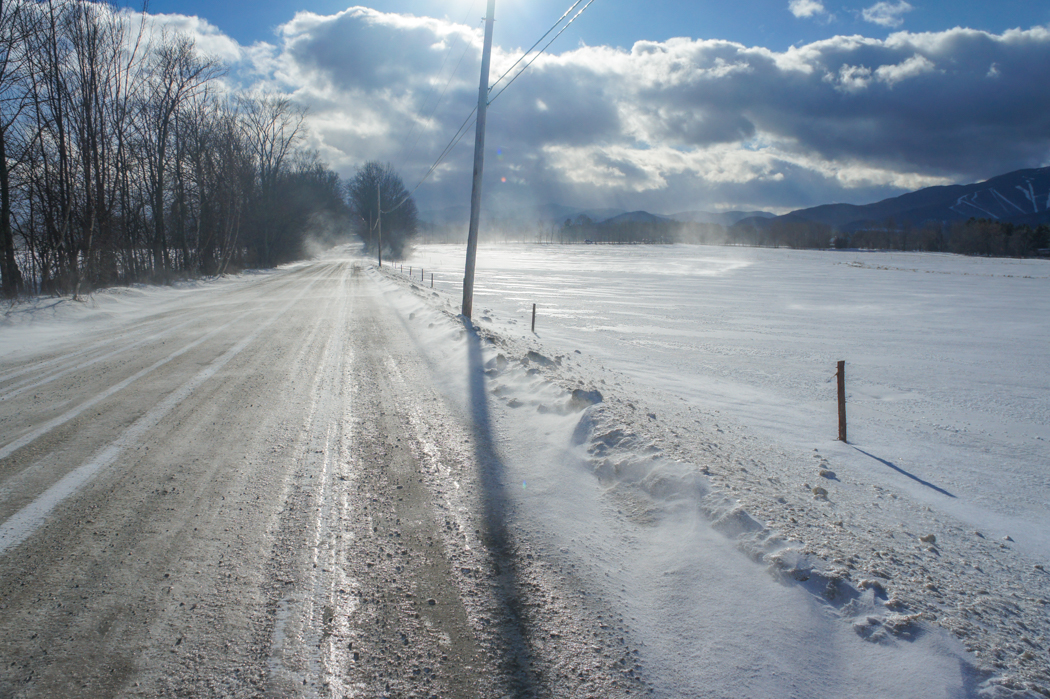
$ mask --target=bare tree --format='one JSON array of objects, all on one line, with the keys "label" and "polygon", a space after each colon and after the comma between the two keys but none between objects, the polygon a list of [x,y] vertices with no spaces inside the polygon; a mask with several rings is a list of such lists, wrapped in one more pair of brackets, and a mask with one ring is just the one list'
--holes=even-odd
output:
[{"label": "bare tree", "polygon": [[143,103],[139,126],[152,212],[153,230],[153,258],[154,274],[165,275],[171,269],[165,225],[166,176],[169,165],[168,158],[177,114],[185,102],[222,73],[222,68],[218,63],[197,53],[193,41],[186,36],[177,36],[165,40],[154,51],[148,63],[147,74],[148,93]]},{"label": "bare tree", "polygon": [[245,140],[256,166],[258,191],[257,208],[261,249],[261,262],[268,266],[275,263],[285,228],[277,216],[279,207],[274,195],[290,155],[303,138],[303,123],[306,111],[285,97],[276,94],[241,98],[242,126]]},{"label": "bare tree", "polygon": [[12,197],[9,164],[9,147],[10,133],[26,108],[31,96],[27,81],[28,57],[27,37],[32,30],[32,14],[28,12],[25,0],[0,0],[0,244],[2,248],[2,259],[0,263],[0,276],[2,280],[2,292],[5,297],[12,298],[18,293],[23,281],[16,259],[12,223]]},{"label": "bare tree", "polygon": [[312,226],[337,231],[346,208],[338,178],[313,154],[302,154],[304,110],[283,96],[223,97],[212,86],[225,69],[215,61],[200,54],[187,37],[162,35],[154,41],[145,14],[138,23],[132,13],[108,3],[79,0],[0,0],[0,276],[5,296],[17,294],[24,275],[43,293],[80,293],[80,288],[152,278],[164,281],[174,274],[218,273],[245,264],[272,265],[299,255]]}]

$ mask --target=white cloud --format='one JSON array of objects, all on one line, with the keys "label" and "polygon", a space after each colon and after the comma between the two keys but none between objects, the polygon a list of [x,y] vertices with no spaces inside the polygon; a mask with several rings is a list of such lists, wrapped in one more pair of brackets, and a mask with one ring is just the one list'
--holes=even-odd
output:
[{"label": "white cloud", "polygon": [[[962,179],[975,180],[1021,167],[1038,166],[1050,147],[1050,97],[1029,87],[1050,80],[1050,29],[1040,27],[997,34],[965,29],[923,34],[895,33],[883,40],[858,36],[835,37],[779,52],[725,41],[638,42],[631,50],[584,46],[559,54],[544,55],[491,106],[487,142],[503,156],[486,161],[486,175],[508,183],[492,189],[493,195],[542,202],[606,204],[666,212],[728,202],[782,209],[835,201],[870,201],[912,188]],[[392,162],[412,188],[476,103],[481,33],[444,20],[388,14],[358,7],[330,16],[302,13],[283,27],[279,46],[236,47],[235,73],[251,83],[282,90],[310,107],[311,139],[324,158],[346,176],[368,158]],[[422,209],[448,207],[469,195],[473,130],[416,195]],[[497,46],[493,56],[493,77],[502,73],[518,56]],[[995,67],[997,80],[988,80],[990,65]]]},{"label": "white cloud", "polygon": [[900,0],[895,5],[889,2],[881,1],[872,6],[867,8],[862,11],[862,16],[864,20],[881,26],[890,27],[900,27],[903,23],[903,19],[902,15],[913,10],[913,6],[904,0]]},{"label": "white cloud", "polygon": [[818,15],[826,14],[826,10],[823,4],[820,0],[790,0],[789,5],[789,9],[794,16],[800,18],[806,18]]},{"label": "white cloud", "polygon": [[[200,17],[177,14],[161,14],[151,16],[146,24],[145,39],[159,40],[162,36],[169,36],[177,34],[191,38],[200,52],[212,58],[229,63],[239,62],[244,56],[244,49],[234,40],[222,33],[220,29]],[[130,13],[130,17],[136,32],[142,17],[140,13]]]},{"label": "white cloud", "polygon": [[872,70],[864,66],[842,65],[837,74],[830,73],[826,74],[824,80],[835,85],[836,89],[842,92],[853,93],[865,90],[871,82]]},{"label": "white cloud", "polygon": [[936,64],[926,57],[917,54],[897,65],[882,65],[875,71],[875,75],[878,80],[892,86],[901,81],[929,73],[936,69]]}]

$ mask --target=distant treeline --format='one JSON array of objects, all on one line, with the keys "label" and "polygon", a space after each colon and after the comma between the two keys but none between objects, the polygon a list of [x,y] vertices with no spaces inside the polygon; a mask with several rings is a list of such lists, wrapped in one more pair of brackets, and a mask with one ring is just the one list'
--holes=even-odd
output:
[{"label": "distant treeline", "polygon": [[[810,249],[848,248],[912,251],[947,252],[970,255],[1025,257],[1045,255],[1050,243],[1050,225],[1034,227],[984,219],[973,219],[946,223],[928,222],[920,226],[889,221],[848,232],[838,231],[826,224],[798,219],[783,218],[760,220],[746,220],[729,227],[714,223],[677,222],[668,220],[596,222],[585,216],[580,216],[557,225],[539,223],[531,225],[507,221],[493,221],[484,226],[484,240],[510,242],[625,244],[668,244],[672,243],[723,244]],[[423,242],[461,242],[465,240],[465,226],[420,224]]]},{"label": "distant treeline", "polygon": [[850,247],[939,252],[949,252],[968,255],[1020,257],[1045,256],[1050,245],[1050,226],[1043,224],[1035,227],[991,220],[972,218],[966,221],[958,221],[949,223],[931,222],[916,227],[910,224],[894,225],[892,221],[883,227],[856,231],[846,236],[836,237],[835,242],[838,247]]},{"label": "distant treeline", "polygon": [[5,296],[21,293],[76,293],[82,289],[141,281],[161,281],[184,275],[213,274],[244,266],[270,266],[299,257],[307,240],[348,230],[349,212],[338,176],[321,163],[317,154],[302,148],[304,111],[286,99],[269,95],[231,96],[221,81],[224,66],[199,52],[189,38],[175,34],[154,34],[142,26],[143,17],[106,3],[66,0],[16,0],[0,3],[0,271]]},{"label": "distant treeline", "polygon": [[918,226],[908,222],[898,223],[891,220],[850,231],[836,231],[827,224],[801,220],[775,219],[755,225],[751,222],[745,221],[730,229],[729,236],[738,243],[799,248],[851,248],[908,251],[945,252],[969,255],[1027,257],[1039,255],[1050,244],[1050,226],[1042,225],[1034,227],[990,220],[972,218],[966,221],[942,222],[927,222]]}]

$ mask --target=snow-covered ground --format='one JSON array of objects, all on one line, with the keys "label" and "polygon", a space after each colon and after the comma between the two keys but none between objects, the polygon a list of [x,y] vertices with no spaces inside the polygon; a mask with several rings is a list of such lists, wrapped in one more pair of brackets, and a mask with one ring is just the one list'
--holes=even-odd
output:
[{"label": "snow-covered ground", "polygon": [[[214,303],[222,303],[223,293],[232,291],[264,276],[285,273],[309,263],[298,262],[273,270],[251,270],[241,274],[178,282],[167,286],[138,284],[131,287],[116,287],[104,289],[78,298],[41,296],[15,302],[0,302],[0,357],[11,361],[25,354],[77,341],[84,333],[138,321],[188,306],[188,299],[214,297]],[[169,332],[175,329],[170,325],[158,324],[159,332]],[[85,355],[90,348],[84,347]]]},{"label": "snow-covered ground", "polygon": [[[507,468],[525,483],[520,503],[546,537],[561,538],[598,579],[610,575],[633,619],[633,631],[647,637],[672,692],[711,686],[711,666],[734,667],[724,655],[742,658],[739,672],[754,672],[748,693],[765,695],[760,682],[775,676],[820,695],[827,693],[802,678],[815,670],[801,657],[769,651],[788,664],[761,669],[725,639],[727,626],[739,625],[747,644],[773,648],[790,641],[807,646],[810,619],[788,619],[799,610],[777,597],[807,590],[825,601],[852,634],[891,646],[918,623],[949,630],[976,654],[978,666],[995,674],[999,688],[1049,687],[1050,589],[1050,446],[1050,264],[1044,261],[996,260],[940,255],[702,247],[513,246],[482,247],[479,253],[473,320],[492,341],[482,356],[489,362],[502,353],[509,362],[490,365],[491,392],[508,416],[500,424],[512,452]],[[458,311],[463,252],[461,247],[421,246],[404,266],[416,275],[416,294],[428,302],[413,311],[422,338],[442,328],[418,321],[420,308],[443,304],[447,313]],[[798,588],[777,593],[743,573],[735,579],[729,557],[708,537],[712,528]],[[549,387],[599,389],[606,399],[579,418],[548,395]],[[836,442],[835,361],[846,360],[850,443]],[[896,658],[890,680],[945,679],[925,652],[911,672]],[[599,494],[572,480],[585,471],[603,484]],[[539,307],[535,336],[528,330],[533,302]],[[428,296],[431,272],[439,296]],[[542,358],[521,361],[531,348]],[[938,696],[927,687],[913,696]]]},{"label": "snow-covered ground", "polygon": [[[473,327],[457,318],[464,251],[458,246],[422,246],[399,274],[389,267],[368,271],[428,357],[443,391],[498,454],[499,503],[521,556],[578,578],[578,597],[549,599],[551,607],[602,609],[605,622],[638,649],[622,659],[623,673],[642,677],[658,697],[887,697],[1048,696],[1050,656],[1050,494],[1049,263],[950,256],[705,247],[517,246],[482,247],[479,252]],[[7,357],[74,338],[84,325],[143,318],[180,305],[188,294],[235,293],[247,276],[169,287],[102,291],[83,302],[44,299],[11,307],[0,324],[0,354]],[[851,443],[837,443],[834,369],[838,359],[846,360]],[[535,335],[528,329],[533,302],[539,306]]]}]

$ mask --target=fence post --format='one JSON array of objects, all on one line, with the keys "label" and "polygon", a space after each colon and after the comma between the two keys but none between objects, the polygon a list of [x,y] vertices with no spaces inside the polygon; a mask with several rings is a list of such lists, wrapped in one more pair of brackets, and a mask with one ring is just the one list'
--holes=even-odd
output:
[{"label": "fence post", "polygon": [[435,287],[434,286],[434,276],[432,272],[430,276],[431,278],[431,288]]},{"label": "fence post", "polygon": [[535,334],[536,311],[536,305],[534,302],[532,309],[532,316],[531,331]]},{"label": "fence post", "polygon": [[838,440],[847,442],[846,402],[845,381],[845,361],[839,361],[837,364],[837,381],[838,403],[839,431]]}]

